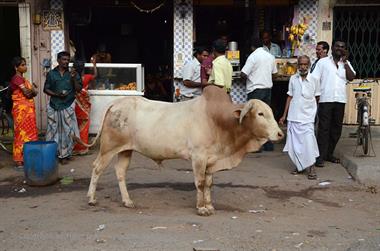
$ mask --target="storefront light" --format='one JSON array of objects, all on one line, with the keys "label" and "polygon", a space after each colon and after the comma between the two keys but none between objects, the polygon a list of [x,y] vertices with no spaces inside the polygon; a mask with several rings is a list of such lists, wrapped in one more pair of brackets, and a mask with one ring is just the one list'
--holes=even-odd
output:
[{"label": "storefront light", "polygon": [[39,13],[35,13],[37,14],[34,14],[33,19],[33,23],[36,25],[40,25],[41,23],[41,15]]}]

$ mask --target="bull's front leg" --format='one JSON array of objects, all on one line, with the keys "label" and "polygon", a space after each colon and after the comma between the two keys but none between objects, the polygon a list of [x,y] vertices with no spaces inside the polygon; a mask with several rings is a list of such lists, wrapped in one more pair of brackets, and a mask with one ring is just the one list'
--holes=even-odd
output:
[{"label": "bull's front leg", "polygon": [[206,167],[207,161],[202,159],[193,159],[192,164],[194,174],[195,184],[197,192],[197,202],[196,206],[198,215],[204,216],[208,216],[212,214],[213,212],[206,208],[205,203],[204,196],[204,192],[206,176]]},{"label": "bull's front leg", "polygon": [[213,175],[208,173],[206,173],[205,178],[204,196],[204,200],[206,209],[208,209],[211,214],[215,213],[215,210],[212,204],[211,195],[211,188],[213,181]]}]

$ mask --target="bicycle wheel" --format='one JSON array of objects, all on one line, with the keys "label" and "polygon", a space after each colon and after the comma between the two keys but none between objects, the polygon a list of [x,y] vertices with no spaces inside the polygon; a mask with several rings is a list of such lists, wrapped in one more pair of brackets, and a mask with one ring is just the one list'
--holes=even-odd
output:
[{"label": "bicycle wheel", "polygon": [[362,145],[363,142],[362,137],[362,129],[360,128],[358,128],[356,133],[357,143],[358,146]]},{"label": "bicycle wheel", "polygon": [[369,144],[369,138],[368,140],[369,134],[369,126],[364,126],[362,129],[361,138],[362,136],[362,145],[364,154],[366,155],[368,154]]}]

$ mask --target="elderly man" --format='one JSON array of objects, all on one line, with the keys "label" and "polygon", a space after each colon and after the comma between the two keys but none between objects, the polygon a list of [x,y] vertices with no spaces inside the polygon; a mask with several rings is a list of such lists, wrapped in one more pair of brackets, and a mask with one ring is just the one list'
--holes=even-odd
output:
[{"label": "elderly man", "polygon": [[324,161],[329,161],[335,163],[340,163],[339,159],[333,156],[336,145],[341,135],[345,104],[347,102],[346,85],[348,81],[352,81],[356,74],[349,61],[348,60],[348,53],[346,49],[346,44],[341,40],[335,40],[332,45],[332,57],[325,57],[319,60],[312,74],[312,76],[320,81],[321,88],[321,92],[318,110],[318,118],[319,118],[317,139],[320,155],[315,164],[318,167],[324,167]]},{"label": "elderly man", "polygon": [[[271,89],[273,85],[272,78],[272,74],[277,73],[277,68],[275,62],[275,58],[261,46],[261,41],[255,39],[252,43],[251,48],[253,51],[248,58],[244,66],[241,71],[241,77],[246,80],[246,85],[247,99],[259,99],[266,103],[270,106],[271,100]],[[264,150],[273,151],[273,145],[270,141],[263,146]]]},{"label": "elderly man", "polygon": [[280,46],[276,44],[271,42],[272,36],[271,38],[271,34],[267,31],[263,31],[262,36],[263,47],[264,49],[275,57],[281,57],[281,50]]},{"label": "elderly man", "polygon": [[201,69],[201,64],[204,60],[208,58],[209,54],[205,47],[196,47],[193,56],[195,57],[185,65],[182,72],[183,76],[183,82],[180,86],[180,100],[185,101],[201,95],[202,90]]},{"label": "elderly man", "polygon": [[82,82],[81,77],[74,68],[70,73],[68,66],[70,57],[69,52],[63,51],[57,55],[58,66],[49,72],[47,75],[44,87],[44,92],[51,97],[47,110],[47,115],[48,119],[47,124],[46,141],[55,141],[58,145],[58,157],[62,164],[66,164],[73,151],[74,145],[72,135],[79,137],[79,133],[77,121],[75,113],[75,94],[82,90]]},{"label": "elderly man", "polygon": [[313,64],[312,65],[310,69],[310,73],[312,73],[315,68],[316,65],[320,59],[328,56],[329,46],[330,45],[326,42],[324,41],[320,41],[317,43],[316,50],[316,54],[317,58]]},{"label": "elderly man", "polygon": [[288,123],[286,144],[284,148],[284,152],[288,152],[290,158],[296,167],[292,174],[297,174],[309,168],[308,179],[316,179],[317,177],[314,167],[315,160],[319,155],[318,147],[314,132],[314,120],[317,110],[317,100],[320,94],[320,86],[318,80],[313,77],[309,74],[310,60],[308,56],[300,56],[297,61],[298,73],[292,75],[289,81],[288,95],[283,115],[278,122],[282,125],[287,118]]}]

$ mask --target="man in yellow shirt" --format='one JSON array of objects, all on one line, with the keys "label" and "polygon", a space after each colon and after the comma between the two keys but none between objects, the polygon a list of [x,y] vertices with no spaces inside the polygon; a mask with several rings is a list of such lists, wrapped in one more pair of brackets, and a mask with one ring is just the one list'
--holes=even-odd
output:
[{"label": "man in yellow shirt", "polygon": [[231,63],[229,62],[225,56],[226,47],[226,43],[221,39],[215,40],[212,47],[215,60],[214,58],[212,70],[208,81],[208,84],[212,84],[221,87],[225,89],[227,93],[229,93],[231,89],[232,79],[232,73],[233,71]]}]

